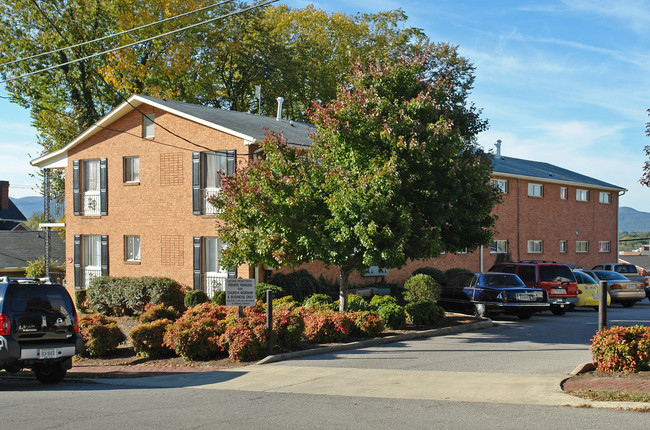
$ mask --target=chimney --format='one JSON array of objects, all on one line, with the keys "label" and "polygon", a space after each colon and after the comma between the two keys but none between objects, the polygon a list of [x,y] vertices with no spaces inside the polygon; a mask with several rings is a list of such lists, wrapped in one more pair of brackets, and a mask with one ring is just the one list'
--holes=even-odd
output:
[{"label": "chimney", "polygon": [[0,211],[9,207],[9,182],[7,181],[0,181]]},{"label": "chimney", "polygon": [[501,147],[502,141],[499,139],[498,139],[495,144],[496,148],[496,155],[497,157],[501,157]]},{"label": "chimney", "polygon": [[284,100],[283,97],[278,97],[277,100],[278,104],[277,115],[276,120],[279,121],[282,119],[282,104]]}]

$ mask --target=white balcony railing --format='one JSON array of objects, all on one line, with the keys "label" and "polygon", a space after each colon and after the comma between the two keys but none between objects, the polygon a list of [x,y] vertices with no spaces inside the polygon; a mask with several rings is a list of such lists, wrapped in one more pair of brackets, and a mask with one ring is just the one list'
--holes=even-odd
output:
[{"label": "white balcony railing", "polygon": [[99,216],[101,213],[101,200],[100,191],[96,190],[91,191],[85,191],[83,194],[83,215],[90,216]]},{"label": "white balcony railing", "polygon": [[218,213],[217,209],[209,201],[214,197],[218,196],[219,192],[220,192],[220,188],[204,188],[200,191],[202,191],[202,195],[203,209],[202,207],[203,214],[209,215],[213,215]]},{"label": "white balcony railing", "polygon": [[212,298],[216,291],[225,291],[225,284],[227,276],[227,273],[211,272],[207,272],[203,274],[202,285],[202,290],[206,293],[208,297]]},{"label": "white balcony railing", "polygon": [[83,268],[83,283],[82,288],[86,290],[89,286],[91,281],[96,277],[102,276],[101,275],[101,268],[97,267],[87,266]]}]

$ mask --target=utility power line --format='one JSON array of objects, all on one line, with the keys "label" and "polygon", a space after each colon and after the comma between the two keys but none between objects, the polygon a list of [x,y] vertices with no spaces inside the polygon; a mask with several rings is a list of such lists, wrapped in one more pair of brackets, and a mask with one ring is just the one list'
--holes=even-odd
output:
[{"label": "utility power line", "polygon": [[63,63],[13,77],[2,80],[0,83],[4,83],[20,79],[68,65],[76,63],[99,56],[150,41],[174,34],[202,25],[220,20],[249,11],[258,8],[277,2],[278,0],[267,0],[265,2],[223,15],[181,28],[158,35],[147,38],[115,48],[90,55]]}]

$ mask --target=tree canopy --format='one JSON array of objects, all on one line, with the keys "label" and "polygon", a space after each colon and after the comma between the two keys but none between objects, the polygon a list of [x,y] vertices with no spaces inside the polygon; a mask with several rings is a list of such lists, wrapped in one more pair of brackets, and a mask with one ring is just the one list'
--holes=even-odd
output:
[{"label": "tree canopy", "polygon": [[375,62],[357,63],[331,103],[315,105],[310,117],[317,130],[310,149],[289,146],[280,136],[272,134],[262,143],[265,157],[240,171],[226,183],[215,203],[219,211],[218,233],[229,245],[223,256],[224,265],[248,263],[276,266],[296,265],[317,259],[340,269],[340,307],[346,308],[348,275],[355,270],[362,271],[372,265],[389,268],[402,267],[408,260],[436,257],[442,252],[487,245],[492,237],[494,221],[491,211],[499,198],[498,192],[489,183],[492,167],[491,156],[473,144],[475,135],[488,126],[467,98],[473,81],[473,66],[457,53],[457,48],[446,44],[430,45],[422,53],[406,55],[397,60],[380,59]]},{"label": "tree canopy", "polygon": [[[5,83],[12,101],[30,110],[32,121],[44,154],[61,148],[130,95],[135,93],[236,110],[257,112],[258,106],[254,94],[255,84],[262,87],[261,114],[274,115],[278,95],[284,98],[284,117],[305,122],[312,100],[327,103],[335,98],[337,85],[346,82],[347,70],[354,60],[397,56],[416,49],[428,41],[420,29],[404,27],[406,17],[401,10],[352,16],[337,12],[328,13],[310,6],[303,9],[292,9],[286,6],[265,6],[242,13],[235,13],[248,5],[235,1],[131,32],[125,31],[215,4],[206,0],[53,0],[37,3],[30,0],[5,0],[0,5],[0,75],[4,79],[79,59],[207,20],[215,20],[178,33]],[[62,177],[53,179],[53,189],[62,197]],[[70,49],[65,48],[86,42],[92,42]],[[55,50],[52,54],[30,57]],[[116,37],[93,41],[111,35]]]}]

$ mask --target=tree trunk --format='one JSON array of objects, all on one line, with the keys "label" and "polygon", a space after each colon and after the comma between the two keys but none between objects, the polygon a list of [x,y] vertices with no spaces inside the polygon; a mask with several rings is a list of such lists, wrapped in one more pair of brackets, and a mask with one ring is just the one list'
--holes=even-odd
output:
[{"label": "tree trunk", "polygon": [[339,312],[345,312],[347,308],[348,302],[348,278],[351,270],[340,266],[339,291]]}]

